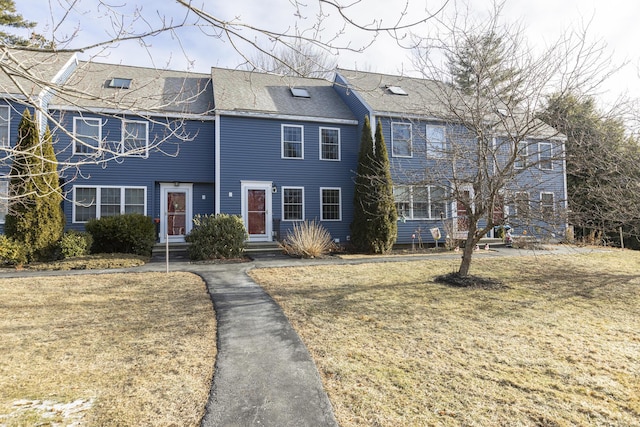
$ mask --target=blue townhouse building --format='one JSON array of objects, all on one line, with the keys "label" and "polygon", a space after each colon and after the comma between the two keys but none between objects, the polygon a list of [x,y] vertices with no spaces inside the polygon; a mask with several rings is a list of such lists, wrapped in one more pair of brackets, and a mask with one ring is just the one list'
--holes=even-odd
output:
[{"label": "blue townhouse building", "polygon": [[[372,123],[381,122],[389,153],[397,208],[399,212],[398,243],[410,243],[417,229],[443,228],[444,220],[452,221],[458,238],[464,238],[464,209],[451,198],[450,182],[428,182],[418,177],[438,159],[436,151],[458,134],[455,124],[438,119],[436,103],[427,80],[337,69],[334,81],[216,68],[205,74],[79,61],[72,55],[48,55],[40,58],[29,52],[17,52],[16,66],[32,66],[39,78],[17,87],[9,75],[1,75],[0,144],[4,158],[0,164],[0,232],[7,209],[7,194],[11,147],[15,142],[16,129],[24,108],[30,108],[38,118],[42,131],[47,125],[52,131],[65,198],[63,205],[68,229],[82,230],[89,219],[136,212],[155,218],[159,231],[159,241],[182,242],[191,229],[194,215],[220,213],[241,215],[251,242],[271,242],[283,238],[296,222],[315,219],[325,227],[337,242],[349,242],[355,179],[363,119],[367,115]],[[532,137],[518,147],[524,155],[515,167],[524,170],[514,181],[514,188],[505,188],[503,203],[495,210],[499,220],[526,229],[525,212],[543,205],[549,217],[562,211],[566,203],[565,163],[556,156],[564,151],[562,137],[550,132]],[[537,167],[525,168],[525,162],[536,157]],[[428,233],[423,234],[424,241],[433,241]],[[55,90],[62,83],[66,90]]]}]

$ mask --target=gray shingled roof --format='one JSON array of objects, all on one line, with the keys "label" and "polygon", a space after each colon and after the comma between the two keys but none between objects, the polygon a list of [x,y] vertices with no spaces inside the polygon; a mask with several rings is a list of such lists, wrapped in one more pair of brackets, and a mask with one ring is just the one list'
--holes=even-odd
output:
[{"label": "gray shingled roof", "polygon": [[[52,101],[52,108],[75,108],[106,111],[129,111],[145,114],[166,114],[173,113],[201,115],[211,113],[213,102],[210,76],[206,74],[109,64],[90,62],[80,62],[77,68],[68,80],[64,91],[60,91]],[[108,87],[113,78],[132,79],[129,89]]]},{"label": "gray shingled roof", "polygon": [[[442,97],[449,87],[443,83],[425,79],[358,71],[340,69],[336,71],[347,81],[349,86],[356,91],[375,113],[386,113],[402,115],[423,115],[427,112],[433,116],[444,107],[438,101],[438,97]],[[397,87],[401,88],[407,95],[396,95],[388,88]]]},{"label": "gray shingled roof", "polygon": [[[464,115],[466,108],[462,99],[452,93],[456,90],[450,85],[445,83],[427,79],[339,69],[338,74],[344,78],[351,89],[358,92],[361,97],[376,114],[385,114],[403,116],[408,118],[419,116],[436,120],[448,120],[445,118],[453,116],[453,121],[458,114]],[[532,132],[531,137],[542,138],[564,137],[553,128],[538,120],[526,119],[524,114],[520,114],[521,119]],[[500,122],[499,112],[496,111],[486,117],[487,121]],[[452,114],[451,101],[458,99],[459,107],[456,114]],[[400,87],[407,95],[394,94],[392,87]],[[517,123],[517,111],[514,119]],[[505,120],[503,124],[508,124],[509,120]]]},{"label": "gray shingled roof", "polygon": [[[333,88],[333,83],[320,79],[285,76],[247,71],[213,68],[212,75],[214,89],[215,107],[218,111],[258,113],[329,119],[355,120],[353,113],[343,102]],[[294,97],[291,92],[292,87],[305,88],[311,97],[307,98]]]},{"label": "gray shingled roof", "polygon": [[0,50],[0,93],[18,96],[24,96],[33,97],[39,95],[45,87],[50,86],[56,76],[74,56],[73,53],[61,53],[41,52],[13,49],[2,47]]}]

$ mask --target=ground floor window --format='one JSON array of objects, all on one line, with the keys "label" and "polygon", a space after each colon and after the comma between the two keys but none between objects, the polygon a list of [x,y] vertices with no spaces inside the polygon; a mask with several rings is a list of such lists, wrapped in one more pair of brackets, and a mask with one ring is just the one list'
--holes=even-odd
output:
[{"label": "ground floor window", "polygon": [[8,213],[8,181],[4,180],[0,180],[0,223],[4,223],[6,216]]},{"label": "ground floor window", "polygon": [[300,221],[304,220],[304,191],[302,187],[282,187],[283,199],[283,206],[282,210],[283,214],[283,220],[288,221]]},{"label": "ground floor window", "polygon": [[447,217],[447,207],[446,192],[443,187],[433,186],[394,186],[393,190],[396,207],[399,219],[440,219],[441,217]]},{"label": "ground floor window", "polygon": [[554,193],[550,193],[542,192],[540,195],[540,205],[542,220],[548,222],[552,221],[554,216]]},{"label": "ground floor window", "polygon": [[97,219],[103,217],[133,213],[146,214],[146,187],[126,187],[104,186],[74,186],[73,193],[73,222],[86,222],[92,219]]},{"label": "ground floor window", "polygon": [[326,221],[341,221],[341,188],[320,188],[321,204],[321,220]]}]

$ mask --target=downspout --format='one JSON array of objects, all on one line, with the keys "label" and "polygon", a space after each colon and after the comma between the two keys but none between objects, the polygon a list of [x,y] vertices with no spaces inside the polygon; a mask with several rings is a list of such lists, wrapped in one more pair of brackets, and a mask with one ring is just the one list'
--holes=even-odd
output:
[{"label": "downspout", "polygon": [[221,166],[220,151],[221,153],[220,144],[220,132],[221,134],[220,125],[220,114],[216,111],[215,115],[214,160],[214,206],[214,212],[216,215],[221,213],[220,208],[221,194],[220,196],[221,186],[220,178],[221,176],[221,172],[220,168]]},{"label": "downspout", "polygon": [[565,225],[564,230],[566,239],[566,234],[569,229],[568,212],[569,214],[568,203],[568,188],[567,179],[566,149],[565,145],[566,143],[566,139],[563,139],[562,142],[563,174],[564,198]]}]

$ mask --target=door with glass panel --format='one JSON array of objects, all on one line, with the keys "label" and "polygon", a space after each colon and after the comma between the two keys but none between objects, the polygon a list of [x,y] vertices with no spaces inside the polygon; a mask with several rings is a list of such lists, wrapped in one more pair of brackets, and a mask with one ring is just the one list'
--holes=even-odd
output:
[{"label": "door with glass panel", "polygon": [[170,184],[161,184],[161,209],[162,217],[160,218],[161,230],[160,241],[164,242],[168,239],[169,242],[184,242],[184,239],[191,229],[192,223],[192,200],[191,202],[192,187],[190,184],[176,183]]},{"label": "door with glass panel", "polygon": [[271,241],[272,219],[271,205],[272,195],[272,184],[269,182],[242,182],[242,203],[243,219],[249,236],[249,240],[254,242],[259,241]]}]

